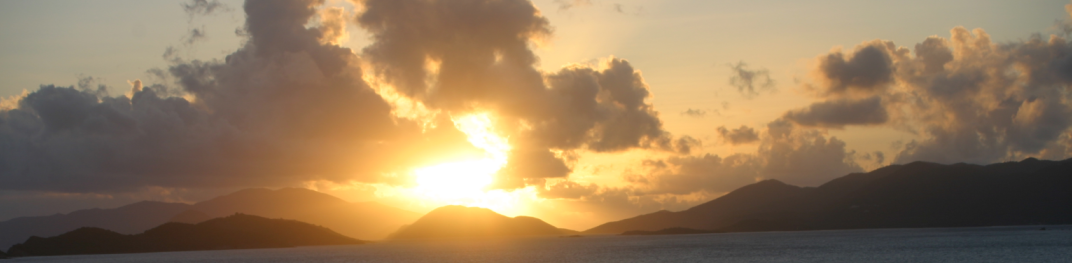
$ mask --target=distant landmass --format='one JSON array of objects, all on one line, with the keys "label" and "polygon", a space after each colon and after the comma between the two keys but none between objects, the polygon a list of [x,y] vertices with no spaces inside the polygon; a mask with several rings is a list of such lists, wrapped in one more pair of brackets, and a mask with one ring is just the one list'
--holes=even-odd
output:
[{"label": "distant landmass", "polygon": [[212,219],[212,217],[202,212],[195,210],[190,209],[178,214],[169,219],[168,222],[182,223],[191,224],[195,224],[206,221]]},{"label": "distant landmass", "polygon": [[303,188],[284,188],[279,190],[257,189],[248,189],[195,204],[192,208],[211,217],[218,217],[238,213],[274,218],[291,219],[327,227],[347,236],[365,240],[382,240],[397,229],[418,219],[422,214],[372,202],[349,202],[330,195]]},{"label": "distant landmass", "polygon": [[382,239],[405,224],[415,221],[421,214],[371,202],[352,203],[327,194],[300,188],[285,188],[280,190],[258,189],[248,189],[194,204],[171,203],[144,201],[112,209],[90,209],[48,216],[22,217],[0,222],[0,248],[5,248],[25,240],[31,236],[54,236],[83,227],[102,228],[122,234],[136,234],[168,222],[197,223],[213,218],[241,213],[272,218],[292,219],[328,227],[344,235],[365,240]]},{"label": "distant landmass", "polygon": [[151,252],[235,249],[276,248],[302,246],[362,244],[366,242],[341,235],[327,228],[293,220],[271,219],[251,215],[238,214],[210,220],[197,224],[167,223],[135,235],[126,235],[99,228],[85,227],[53,237],[43,238],[35,236],[30,238],[23,243],[12,246],[7,252],[12,256],[41,256],[91,254],[138,253]]},{"label": "distant landmass", "polygon": [[736,232],[782,231],[787,231],[808,230],[809,228],[805,226],[797,224],[788,224],[781,222],[770,221],[754,219],[748,219],[732,225],[714,230],[707,230],[677,227],[668,228],[655,231],[634,230],[622,232],[622,235],[668,235],[691,234],[725,233]]},{"label": "distant landmass", "polygon": [[669,235],[692,234],[720,233],[723,231],[707,230],[702,230],[687,228],[677,227],[673,227],[675,228],[670,228],[654,231],[632,230],[623,232],[622,235]]},{"label": "distant landmass", "polygon": [[458,206],[444,206],[430,212],[411,225],[404,227],[392,235],[388,239],[448,239],[471,238],[506,237],[537,236],[552,236],[575,235],[576,231],[561,229],[555,227],[539,219],[525,216],[507,217],[485,208]]},{"label": "distant landmass", "polygon": [[706,203],[678,212],[662,211],[604,224],[585,231],[584,234],[617,234],[629,231],[634,234],[689,232],[681,229],[717,232],[776,231],[837,229],[879,228],[957,227],[1046,224],[1072,224],[1072,160],[1044,161],[1030,158],[1019,162],[1011,162],[987,165],[958,164],[946,165],[923,162],[887,166],[868,173],[854,173],[833,180],[818,187],[797,187],[774,180],[767,180],[743,187]]},{"label": "distant landmass", "polygon": [[49,216],[23,217],[11,219],[0,223],[0,248],[7,248],[32,236],[54,236],[83,227],[94,227],[107,229],[122,234],[135,234],[160,225],[164,223],[177,214],[190,209],[189,204],[144,201],[112,209],[94,209],[80,210],[66,214],[58,214]]}]

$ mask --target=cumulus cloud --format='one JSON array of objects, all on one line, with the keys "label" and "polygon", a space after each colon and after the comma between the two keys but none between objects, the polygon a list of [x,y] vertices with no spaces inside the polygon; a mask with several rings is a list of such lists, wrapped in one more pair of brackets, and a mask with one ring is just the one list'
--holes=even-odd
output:
[{"label": "cumulus cloud", "polygon": [[1060,140],[1072,124],[1072,98],[1068,89],[1072,81],[1072,46],[1064,38],[1054,35],[1046,38],[1036,34],[1025,40],[996,44],[984,30],[956,27],[950,31],[950,38],[932,36],[915,45],[913,50],[880,40],[866,42],[856,47],[848,59],[838,50],[816,59],[815,89],[820,97],[826,99],[804,109],[787,112],[783,117],[801,125],[834,128],[840,128],[847,125],[871,125],[884,124],[920,136],[917,140],[908,141],[894,159],[895,163],[923,160],[948,163],[957,162],[985,163],[1043,156],[1067,159],[1068,154],[1053,154],[1067,148],[1067,142]]},{"label": "cumulus cloud", "polygon": [[[324,0],[247,1],[242,8],[246,15],[243,46],[221,60],[184,60],[171,48],[165,55],[170,67],[152,72],[162,83],[133,82],[129,95],[111,97],[105,88],[45,86],[5,104],[0,119],[0,189],[85,192],[129,190],[140,187],[213,187],[286,185],[310,180],[406,183],[397,175],[405,169],[478,152],[450,122],[452,116],[486,112],[496,115],[496,128],[512,145],[507,166],[497,175],[497,185],[508,188],[542,184],[546,178],[561,178],[570,174],[569,158],[578,151],[613,152],[639,148],[686,154],[701,143],[688,136],[672,136],[665,130],[651,101],[650,91],[640,72],[626,60],[612,57],[592,65],[573,65],[554,72],[542,72],[535,67],[538,60],[530,48],[551,35],[552,28],[531,2],[523,0],[398,1],[376,0],[359,1],[364,10],[354,18],[339,8],[324,7]],[[371,34],[373,43],[359,53],[337,45],[346,39],[347,19],[353,19]],[[191,16],[209,14],[227,8],[214,1],[193,1],[182,6]],[[418,103],[432,113],[418,116],[398,115],[396,98]],[[379,92],[400,94],[389,100]]]},{"label": "cumulus cloud", "polygon": [[[627,180],[637,185],[638,191],[644,194],[686,194],[698,192],[723,193],[760,180],[775,179],[791,184],[805,186],[815,186],[846,174],[863,171],[857,163],[855,154],[846,148],[845,142],[833,137],[828,137],[816,130],[802,129],[785,120],[777,120],[767,124],[767,131],[762,138],[757,152],[736,154],[723,157],[717,155],[707,154],[700,156],[677,156],[644,162],[642,173],[626,176]],[[745,127],[731,130],[723,128],[727,133],[746,133],[759,134],[751,128]]]},{"label": "cumulus cloud", "polygon": [[454,1],[402,1],[368,0],[362,2],[367,10],[357,18],[358,23],[372,34],[374,43],[364,49],[363,54],[374,67],[374,73],[407,97],[449,114],[461,114],[484,111],[496,113],[501,119],[501,129],[520,146],[511,155],[539,158],[531,161],[517,160],[510,162],[499,180],[514,182],[568,174],[559,172],[534,174],[525,172],[528,168],[514,167],[528,163],[543,165],[540,170],[563,171],[566,163],[559,158],[548,159],[544,152],[587,150],[597,152],[613,152],[636,148],[659,149],[678,152],[688,152],[700,142],[690,137],[675,138],[665,131],[650,99],[651,93],[640,72],[624,59],[611,57],[593,65],[571,65],[554,72],[540,72],[536,66],[537,59],[530,48],[549,36],[552,31],[549,23],[528,0],[493,1],[470,0]]},{"label": "cumulus cloud", "polygon": [[162,95],[163,84],[133,89],[130,96],[109,97],[100,88],[44,86],[20,99],[17,108],[0,112],[0,186],[4,189],[80,192],[89,191],[126,191],[146,186],[192,187],[271,186],[316,179],[346,181],[382,182],[384,173],[421,162],[425,153],[449,149],[470,149],[461,133],[453,129],[437,129],[423,134],[416,123],[392,117],[390,106],[363,82],[352,52],[342,47],[320,44],[323,33],[319,27],[305,27],[321,1],[252,1],[245,4],[250,41],[223,61],[190,61],[174,60],[168,71],[189,99]]},{"label": "cumulus cloud", "polygon": [[818,65],[815,74],[815,79],[823,83],[822,92],[826,94],[841,94],[851,92],[859,92],[870,93],[884,88],[893,81],[894,68],[892,65],[891,50],[896,49],[892,42],[874,41],[859,46],[847,59],[845,54],[839,50],[817,58]]},{"label": "cumulus cloud", "polygon": [[837,128],[841,128],[847,125],[873,125],[885,123],[889,118],[880,96],[875,96],[870,98],[858,100],[840,99],[816,103],[804,109],[790,111],[784,114],[783,118],[792,121],[797,124],[805,126]]},{"label": "cumulus cloud", "polygon": [[673,157],[663,160],[650,160],[644,163],[644,174],[627,177],[630,182],[642,186],[645,194],[686,194],[701,191],[706,191],[714,193],[728,192],[741,186],[753,183],[760,177],[762,161],[758,156],[746,154],[735,154],[724,158],[717,155],[706,154],[701,156],[681,156]]},{"label": "cumulus cloud", "polygon": [[729,85],[736,87],[742,96],[748,99],[758,96],[761,91],[775,91],[775,83],[771,77],[768,70],[764,69],[758,69],[752,70],[748,68],[748,65],[743,62],[739,62],[736,64],[728,64],[733,73],[729,81]]},{"label": "cumulus cloud", "polygon": [[883,165],[885,162],[885,154],[881,151],[876,151],[872,153],[864,153],[859,155],[857,159],[864,161],[873,162],[878,165]]},{"label": "cumulus cloud", "polygon": [[716,130],[723,139],[723,141],[732,145],[752,143],[760,140],[758,132],[753,128],[742,125],[740,128],[732,129],[728,129],[724,126],[720,127]]}]

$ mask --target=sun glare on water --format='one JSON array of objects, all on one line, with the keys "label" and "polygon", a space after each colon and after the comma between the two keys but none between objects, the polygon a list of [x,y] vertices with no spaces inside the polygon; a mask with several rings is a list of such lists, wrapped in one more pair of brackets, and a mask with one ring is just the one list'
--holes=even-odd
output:
[{"label": "sun glare on water", "polygon": [[412,170],[418,186],[413,190],[427,198],[438,202],[474,206],[488,206],[486,201],[489,197],[485,188],[490,185],[496,172],[506,165],[507,153],[510,149],[506,139],[499,136],[494,132],[491,118],[486,114],[474,114],[454,119],[455,126],[468,136],[468,141],[473,145],[485,151],[485,156],[481,159],[469,160],[445,163],[419,168]]}]

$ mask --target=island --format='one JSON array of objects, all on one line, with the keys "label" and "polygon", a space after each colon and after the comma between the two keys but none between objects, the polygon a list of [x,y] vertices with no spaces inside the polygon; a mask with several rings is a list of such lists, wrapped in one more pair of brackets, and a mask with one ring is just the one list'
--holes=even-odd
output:
[{"label": "island", "polygon": [[450,205],[435,209],[419,219],[414,223],[401,229],[397,232],[391,235],[390,239],[454,239],[477,238],[514,237],[537,236],[566,236],[579,234],[578,232],[566,229],[557,228],[537,218],[524,216],[508,217],[485,208]]},{"label": "island", "polygon": [[293,220],[274,219],[242,214],[208,220],[197,224],[169,222],[136,235],[125,235],[101,228],[85,227],[53,237],[44,238],[35,236],[31,237],[24,242],[13,246],[7,251],[11,257],[27,256],[37,256],[132,253],[235,249],[278,248],[302,246],[363,244],[367,242],[339,234],[327,228]]}]

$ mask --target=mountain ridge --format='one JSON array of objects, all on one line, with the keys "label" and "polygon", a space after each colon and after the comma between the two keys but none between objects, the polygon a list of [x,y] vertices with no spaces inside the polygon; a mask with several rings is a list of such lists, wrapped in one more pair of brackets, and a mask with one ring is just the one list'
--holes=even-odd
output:
[{"label": "mountain ridge", "polygon": [[[106,209],[96,208],[79,210],[65,214],[57,214],[46,216],[20,217],[0,222],[0,249],[25,241],[29,236],[54,236],[83,227],[97,227],[123,234],[136,234],[173,220],[195,223],[218,217],[239,213],[275,218],[291,219],[330,227],[339,233],[359,239],[370,240],[382,239],[398,228],[417,219],[420,214],[372,202],[349,202],[330,195],[303,188],[284,188],[273,190],[262,188],[249,188],[193,204],[141,201],[115,208]],[[192,210],[205,215],[176,219],[176,217]]]},{"label": "mountain ridge", "polygon": [[739,188],[723,196],[685,210],[676,212],[661,211],[607,223],[582,231],[586,234],[616,234],[628,231],[653,232],[676,228],[695,229],[701,231],[736,231],[732,226],[753,231],[769,228],[796,230],[910,227],[940,227],[1072,223],[1072,194],[1065,189],[1072,189],[1072,159],[1049,161],[1028,158],[1022,161],[980,165],[959,163],[947,165],[927,162],[917,162],[883,167],[867,173],[852,173],[832,180],[817,187],[782,186],[781,182],[769,180]]},{"label": "mountain ridge", "polygon": [[212,219],[198,224],[190,224],[169,222],[134,235],[125,235],[104,229],[91,227],[83,227],[57,236],[45,238],[35,236],[28,238],[25,242],[12,246],[8,252],[12,256],[43,256],[93,254],[137,253],[154,252],[265,248],[276,248],[300,246],[361,244],[366,242],[339,234],[327,228],[293,220],[271,219],[252,215],[236,214],[230,216]]},{"label": "mountain ridge", "polygon": [[497,213],[489,209],[485,208],[449,205],[434,209],[412,224],[403,227],[388,238],[393,240],[408,239],[455,239],[509,237],[542,236],[551,236],[574,235],[576,231],[560,229],[534,217],[524,216],[508,217]]}]

